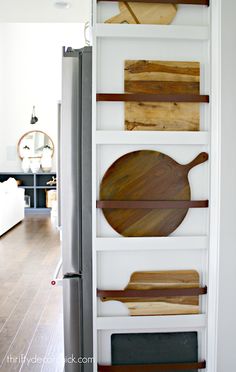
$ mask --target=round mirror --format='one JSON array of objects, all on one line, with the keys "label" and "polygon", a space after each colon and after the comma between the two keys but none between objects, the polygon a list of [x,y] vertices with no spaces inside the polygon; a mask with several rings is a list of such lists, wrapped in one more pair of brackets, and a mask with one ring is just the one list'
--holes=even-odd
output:
[{"label": "round mirror", "polygon": [[20,139],[18,145],[18,153],[21,159],[22,159],[26,156],[30,158],[41,158],[43,154],[43,150],[46,149],[51,150],[51,156],[53,156],[54,150],[54,145],[52,139],[45,133],[41,131],[32,131],[25,133]]}]

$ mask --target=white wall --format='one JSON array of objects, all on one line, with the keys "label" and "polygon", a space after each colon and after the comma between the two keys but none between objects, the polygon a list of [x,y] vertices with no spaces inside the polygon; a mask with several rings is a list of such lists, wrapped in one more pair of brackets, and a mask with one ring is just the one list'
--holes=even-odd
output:
[{"label": "white wall", "polygon": [[[83,33],[83,24],[75,24],[71,23],[63,24],[56,24],[38,23],[32,24],[2,23],[0,26],[0,55],[1,59],[0,64],[0,79],[1,83],[0,96],[0,171],[17,171],[21,170],[20,163],[16,149],[19,138],[26,132],[32,130],[41,130],[46,132],[53,140],[56,146],[57,132],[57,103],[61,96],[61,69],[62,45],[77,47],[82,47],[84,44]],[[30,125],[30,119],[33,104],[36,106],[36,114],[40,121],[35,125]],[[55,157],[54,155],[54,170],[55,168]]]},{"label": "white wall", "polygon": [[69,0],[71,7],[67,9],[59,9],[54,6],[55,0],[0,0],[0,22],[64,22],[85,22],[89,19],[90,15],[90,7],[91,3],[90,0]]},{"label": "white wall", "polygon": [[235,370],[236,360],[236,354],[235,349],[236,343],[235,339],[236,335],[236,318],[235,314],[236,304],[236,167],[235,163],[236,159],[236,94],[235,92],[236,80],[235,68],[236,64],[236,24],[235,20],[236,6],[235,0],[222,0],[222,92],[222,145],[221,204],[221,229],[220,252],[220,276],[219,309],[218,360],[218,372],[230,372]]},{"label": "white wall", "polygon": [[[3,44],[3,36],[1,24],[0,25],[0,118],[2,118],[3,102],[3,67],[2,69],[3,63],[3,55],[4,51]],[[0,122],[0,144],[1,146],[1,141],[3,124],[4,123]],[[0,158],[0,163],[1,161],[1,156]]]}]

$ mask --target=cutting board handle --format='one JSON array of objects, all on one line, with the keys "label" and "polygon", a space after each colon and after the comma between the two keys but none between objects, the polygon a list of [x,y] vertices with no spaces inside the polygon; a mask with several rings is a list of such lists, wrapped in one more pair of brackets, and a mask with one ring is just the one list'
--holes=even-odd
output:
[{"label": "cutting board handle", "polygon": [[188,164],[186,165],[186,169],[188,172],[194,167],[205,162],[206,161],[207,161],[209,156],[208,155],[206,152],[203,152],[201,153],[192,161]]},{"label": "cutting board handle", "polygon": [[124,23],[131,24],[135,24],[139,22],[136,22],[135,15],[130,13],[128,4],[121,2],[119,4],[120,10],[120,14],[117,15],[105,21],[105,23],[115,23],[120,24]]},{"label": "cutting board handle", "polygon": [[122,13],[119,14],[105,21],[105,23],[115,23],[119,24],[126,23],[130,23],[127,20],[126,14]]}]

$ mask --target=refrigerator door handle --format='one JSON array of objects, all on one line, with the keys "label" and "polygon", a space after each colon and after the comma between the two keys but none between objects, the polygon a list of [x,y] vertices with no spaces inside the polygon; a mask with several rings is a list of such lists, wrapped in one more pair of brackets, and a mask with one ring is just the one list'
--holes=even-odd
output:
[{"label": "refrigerator door handle", "polygon": [[51,280],[51,285],[54,286],[62,285],[62,278],[58,278],[62,265],[62,259],[61,257],[57,265],[52,279]]},{"label": "refrigerator door handle", "polygon": [[63,277],[63,279],[70,279],[77,278],[82,279],[82,273],[66,273]]}]

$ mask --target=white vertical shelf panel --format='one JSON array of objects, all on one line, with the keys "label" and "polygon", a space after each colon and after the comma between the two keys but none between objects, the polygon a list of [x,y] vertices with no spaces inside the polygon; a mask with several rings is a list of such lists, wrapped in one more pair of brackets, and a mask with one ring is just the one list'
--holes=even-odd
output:
[{"label": "white vertical shelf panel", "polygon": [[218,339],[217,341],[218,314],[219,268],[220,217],[220,193],[221,171],[220,167],[221,163],[221,78],[221,8],[222,0],[215,0],[211,2],[211,40],[209,60],[211,81],[211,142],[210,151],[211,155],[210,184],[210,193],[211,205],[210,213],[209,236],[208,271],[209,278],[208,283],[208,315],[207,330],[208,335],[206,344],[208,372],[214,372],[218,371],[217,360]]}]

